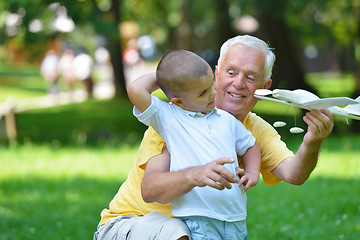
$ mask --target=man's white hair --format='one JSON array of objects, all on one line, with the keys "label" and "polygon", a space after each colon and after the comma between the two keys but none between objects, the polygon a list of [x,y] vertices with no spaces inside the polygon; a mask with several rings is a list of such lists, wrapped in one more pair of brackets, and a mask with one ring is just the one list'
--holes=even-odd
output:
[{"label": "man's white hair", "polygon": [[242,36],[237,36],[229,39],[221,46],[220,51],[220,55],[218,61],[218,67],[220,68],[226,54],[230,47],[236,45],[242,45],[261,50],[264,54],[265,60],[265,72],[264,81],[266,81],[270,79],[272,74],[272,70],[275,60],[275,55],[269,45],[262,40],[253,36],[247,35],[240,35]]}]

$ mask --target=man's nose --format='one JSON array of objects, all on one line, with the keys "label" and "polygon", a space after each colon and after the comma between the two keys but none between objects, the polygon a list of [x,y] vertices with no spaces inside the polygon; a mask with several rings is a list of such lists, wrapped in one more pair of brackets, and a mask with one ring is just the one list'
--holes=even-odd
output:
[{"label": "man's nose", "polygon": [[246,80],[244,75],[243,74],[239,74],[234,80],[233,85],[237,88],[244,88],[245,86],[245,84]]}]

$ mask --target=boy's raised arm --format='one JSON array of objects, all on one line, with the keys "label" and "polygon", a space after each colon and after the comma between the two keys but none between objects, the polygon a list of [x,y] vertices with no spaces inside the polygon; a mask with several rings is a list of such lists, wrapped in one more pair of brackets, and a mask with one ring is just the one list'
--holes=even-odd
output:
[{"label": "boy's raised arm", "polygon": [[260,149],[257,143],[255,142],[254,146],[250,147],[242,157],[243,159],[244,169],[242,173],[236,172],[241,175],[240,182],[239,180],[238,184],[240,187],[243,183],[245,186],[243,192],[247,191],[248,188],[254,186],[258,183],[259,179],[261,163],[261,154]]},{"label": "boy's raised arm", "polygon": [[151,74],[146,74],[140,77],[133,81],[128,85],[127,90],[129,98],[134,105],[140,112],[144,112],[151,104],[151,93],[159,88],[158,83],[157,85],[156,73],[149,73]]}]

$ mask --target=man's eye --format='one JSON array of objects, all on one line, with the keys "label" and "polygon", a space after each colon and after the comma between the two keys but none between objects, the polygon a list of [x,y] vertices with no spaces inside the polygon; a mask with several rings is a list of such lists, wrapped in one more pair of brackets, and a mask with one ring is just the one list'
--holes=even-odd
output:
[{"label": "man's eye", "polygon": [[228,73],[229,76],[234,76],[236,74],[235,71],[231,70],[229,70]]},{"label": "man's eye", "polygon": [[247,77],[248,81],[251,82],[255,82],[256,80],[256,78],[254,76],[250,75],[248,76]]}]

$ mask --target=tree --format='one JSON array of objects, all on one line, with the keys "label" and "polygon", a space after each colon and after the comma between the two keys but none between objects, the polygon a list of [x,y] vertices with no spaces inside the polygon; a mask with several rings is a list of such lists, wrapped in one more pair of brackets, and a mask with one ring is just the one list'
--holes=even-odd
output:
[{"label": "tree", "polygon": [[[89,48],[89,41],[92,48],[95,48],[95,35],[100,35],[106,38],[109,49],[111,53],[111,61],[113,66],[115,82],[116,92],[118,96],[126,96],[125,78],[123,68],[119,26],[121,19],[121,12],[122,0],[62,0],[60,3],[52,0],[36,0],[32,1],[20,0],[12,0],[8,1],[3,1],[0,5],[0,11],[20,15],[20,20],[14,26],[12,33],[7,29],[7,35],[2,35],[3,42],[7,42],[14,38],[19,43],[23,49],[28,49],[25,45],[36,44],[44,49],[44,43],[49,39],[57,39],[55,38],[69,39],[73,38],[73,42],[81,48]],[[76,26],[75,31],[78,33],[61,32],[55,29],[52,25],[54,18],[60,13],[65,14],[73,20]],[[29,32],[31,23],[36,19],[44,25],[40,32]],[[76,36],[79,32],[82,36],[76,40]]]},{"label": "tree", "polygon": [[300,49],[300,42],[293,36],[293,32],[288,23],[286,17],[289,1],[283,0],[265,1],[255,0],[250,3],[252,5],[247,7],[258,20],[260,24],[259,30],[256,33],[260,38],[268,42],[274,50],[276,57],[277,57],[273,71],[273,87],[287,88],[292,89],[305,89],[313,92],[317,92],[305,82],[305,71],[303,65]]},{"label": "tree", "polygon": [[[121,37],[119,29],[119,25],[121,21],[122,0],[95,0],[80,2],[78,0],[76,6],[72,0],[66,0],[61,2],[70,10],[69,15],[75,18],[78,24],[86,24],[90,22],[94,28],[96,33],[106,38],[108,47],[111,54],[111,62],[113,67],[116,95],[122,97],[127,96],[126,89],[126,81],[124,72],[124,68],[122,60],[122,48],[120,39]],[[107,4],[107,7],[102,9],[99,6],[103,3]]]},{"label": "tree", "polygon": [[[289,1],[285,14],[289,25],[292,29],[303,45],[308,44],[312,44],[318,47],[327,47],[333,54],[334,58],[339,64],[339,70],[353,73],[355,80],[355,87],[353,97],[360,96],[360,8],[360,1],[356,0],[345,0],[341,1],[333,0],[312,0],[302,1],[298,0],[296,1]],[[350,58],[355,60],[355,64],[347,59],[347,66],[344,66],[342,56],[344,52],[348,52],[353,51]]]},{"label": "tree", "polygon": [[216,41],[216,45],[220,47],[224,42],[235,35],[235,33],[233,29],[232,28],[232,20],[229,14],[229,4],[227,0],[216,0],[215,10],[216,14],[216,22],[215,20],[216,31],[215,31],[217,36]]},{"label": "tree", "polygon": [[355,66],[353,70],[355,81],[355,89],[352,97],[358,97],[360,94],[360,1],[356,0],[348,0],[340,1],[331,0],[321,9],[323,16],[323,23],[332,33],[336,41],[339,45],[343,47],[347,47],[351,46],[353,48],[355,61]]}]

